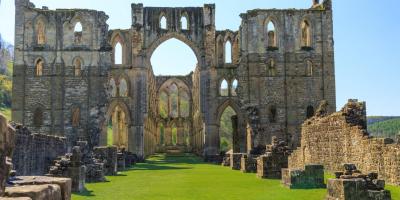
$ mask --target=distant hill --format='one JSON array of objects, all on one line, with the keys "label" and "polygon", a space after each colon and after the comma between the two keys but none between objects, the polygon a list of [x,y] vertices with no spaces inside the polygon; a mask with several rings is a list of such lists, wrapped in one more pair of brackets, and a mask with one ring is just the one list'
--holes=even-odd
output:
[{"label": "distant hill", "polygon": [[400,115],[399,117],[393,116],[371,116],[367,118],[368,125],[368,129],[369,133],[373,136],[380,137],[384,137],[395,138],[397,134],[400,134]]},{"label": "distant hill", "polygon": [[7,108],[11,107],[11,103],[12,81],[13,61],[14,51],[13,53],[14,48],[11,44],[7,42],[2,39],[1,34],[0,36],[0,108]]}]

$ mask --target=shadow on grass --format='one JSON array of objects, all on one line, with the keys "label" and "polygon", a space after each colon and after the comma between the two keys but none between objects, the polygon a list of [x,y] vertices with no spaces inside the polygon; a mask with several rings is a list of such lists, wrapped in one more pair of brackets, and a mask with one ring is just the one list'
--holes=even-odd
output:
[{"label": "shadow on grass", "polygon": [[135,170],[171,170],[188,169],[193,169],[190,167],[176,167],[160,165],[150,164],[142,164],[136,168],[132,169]]},{"label": "shadow on grass", "polygon": [[91,197],[95,196],[93,193],[93,191],[85,189],[84,191],[79,193],[80,192],[73,192],[74,195],[80,196]]}]

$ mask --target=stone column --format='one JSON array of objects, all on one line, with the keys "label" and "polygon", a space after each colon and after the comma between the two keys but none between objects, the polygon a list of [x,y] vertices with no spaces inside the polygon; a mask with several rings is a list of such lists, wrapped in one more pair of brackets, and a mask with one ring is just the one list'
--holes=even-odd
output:
[{"label": "stone column", "polygon": [[184,127],[182,126],[178,126],[177,129],[177,145],[184,145]]},{"label": "stone column", "polygon": [[172,131],[171,127],[167,126],[164,129],[164,139],[165,137],[164,142],[167,147],[168,146],[172,145]]},{"label": "stone column", "polygon": [[238,153],[240,152],[240,148],[241,138],[239,137],[238,128],[238,119],[237,115],[233,115],[232,117],[231,115],[232,127],[232,141],[233,151],[234,153]]}]

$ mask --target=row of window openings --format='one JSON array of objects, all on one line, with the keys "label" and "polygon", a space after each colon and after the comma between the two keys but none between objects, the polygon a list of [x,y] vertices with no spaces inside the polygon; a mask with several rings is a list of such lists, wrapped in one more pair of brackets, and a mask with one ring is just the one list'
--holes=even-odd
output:
[{"label": "row of window openings", "polygon": [[228,85],[228,81],[225,79],[224,78],[221,82],[220,87],[220,96],[237,96],[238,81],[236,79],[231,82]]},{"label": "row of window openings", "polygon": [[[36,25],[37,40],[37,44],[40,45],[45,45],[46,41],[46,36],[45,32],[46,28],[44,22],[40,20]],[[74,42],[75,44],[79,44],[81,43],[82,35],[83,28],[81,23],[79,22],[77,22],[74,27]]]},{"label": "row of window openings", "polygon": [[[277,108],[275,106],[271,106],[269,109],[268,118],[269,122],[272,123],[276,123],[277,121]],[[314,116],[315,113],[314,108],[313,106],[308,106],[306,109],[306,118],[308,119]]]},{"label": "row of window openings", "polygon": [[[305,20],[305,21],[302,22],[301,27],[301,48],[304,49],[310,49],[311,47],[311,28],[309,22]],[[277,45],[277,31],[276,31],[274,23],[271,21],[269,21],[267,25],[267,31],[266,29],[267,35],[267,49],[270,50],[276,50],[278,46]]]},{"label": "row of window openings", "polygon": [[[188,30],[189,28],[189,22],[186,16],[182,16],[180,20],[180,29],[183,30]],[[168,25],[166,17],[164,15],[160,17],[159,25],[160,29],[166,30],[167,29],[167,25]]]},{"label": "row of window openings", "polygon": [[[74,76],[81,76],[83,69],[82,62],[80,58],[76,58],[73,63],[74,65]],[[43,76],[44,60],[40,58],[36,60],[35,65],[35,75],[38,76]]]}]

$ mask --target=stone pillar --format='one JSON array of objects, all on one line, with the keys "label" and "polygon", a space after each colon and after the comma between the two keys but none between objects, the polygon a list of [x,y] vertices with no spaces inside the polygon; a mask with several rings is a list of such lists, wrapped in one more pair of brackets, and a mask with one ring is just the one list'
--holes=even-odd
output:
[{"label": "stone pillar", "polygon": [[235,153],[239,153],[240,151],[240,147],[241,139],[238,132],[238,117],[237,115],[233,115],[232,117],[231,115],[232,127],[232,140],[233,152]]},{"label": "stone pillar", "polygon": [[71,190],[74,192],[80,192],[84,191],[85,187],[86,166],[81,162],[82,158],[82,154],[80,150],[80,147],[76,146],[72,149],[71,163],[71,167],[68,168],[68,175],[72,182],[72,186]]},{"label": "stone pillar", "polygon": [[182,126],[178,126],[177,129],[177,145],[184,145],[184,128]]},{"label": "stone pillar", "polygon": [[167,147],[168,146],[172,145],[172,131],[171,127],[167,126],[164,129],[164,139],[165,137],[164,142]]}]

